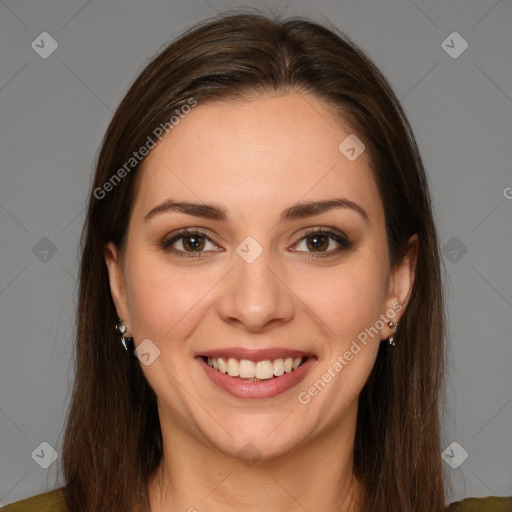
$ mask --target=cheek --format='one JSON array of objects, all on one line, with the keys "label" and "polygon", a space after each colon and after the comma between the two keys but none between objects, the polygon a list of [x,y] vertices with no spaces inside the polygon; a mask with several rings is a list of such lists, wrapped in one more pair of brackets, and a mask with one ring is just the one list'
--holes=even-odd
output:
[{"label": "cheek", "polygon": [[320,270],[297,284],[301,290],[298,294],[306,305],[321,319],[327,327],[326,333],[333,342],[343,345],[355,337],[366,328],[374,325],[381,312],[386,290],[385,270],[377,260],[354,257],[351,261],[328,270]]},{"label": "cheek", "polygon": [[[194,268],[180,268],[166,263],[164,258],[156,257],[142,252],[133,256],[127,266],[130,278],[128,283],[128,293],[135,339],[143,339],[148,338],[161,345],[166,343],[166,350],[175,348],[177,342],[186,338],[190,330],[204,315],[204,307],[207,302],[207,295],[219,278],[212,272],[204,272]],[[170,340],[176,341],[172,345],[168,344]]]},{"label": "cheek", "polygon": [[[329,328],[325,330],[326,336],[326,349],[319,363],[317,372],[301,385],[297,399],[301,405],[317,413],[311,415],[311,421],[316,423],[318,428],[339,420],[356,401],[374,366],[380,344],[380,329],[375,330],[381,312],[384,297],[386,277],[385,268],[375,259],[362,257],[345,266],[341,265],[334,271],[316,279],[314,287],[311,279],[303,283],[303,292],[308,299],[307,305]],[[313,288],[317,293],[310,293]]]}]

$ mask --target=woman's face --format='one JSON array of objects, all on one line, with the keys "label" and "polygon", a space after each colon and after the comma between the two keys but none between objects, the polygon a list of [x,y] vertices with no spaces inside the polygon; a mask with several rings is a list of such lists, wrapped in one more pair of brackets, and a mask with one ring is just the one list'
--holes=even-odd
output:
[{"label": "woman's face", "polygon": [[[214,447],[227,455],[240,456],[251,450],[259,457],[269,458],[318,440],[328,433],[351,436],[355,427],[358,397],[374,364],[380,342],[392,333],[386,322],[398,320],[410,294],[414,265],[410,257],[396,270],[390,268],[383,207],[370,168],[367,152],[350,151],[350,131],[337,124],[327,106],[314,96],[291,93],[279,96],[260,96],[250,100],[199,104],[150,152],[138,173],[138,187],[129,224],[124,262],[110,243],[105,252],[115,305],[141,353],[142,368],[157,396],[162,429],[205,447]],[[169,206],[171,202],[197,205],[183,208]],[[182,229],[194,232],[184,237]],[[321,205],[332,200],[331,207]]]}]

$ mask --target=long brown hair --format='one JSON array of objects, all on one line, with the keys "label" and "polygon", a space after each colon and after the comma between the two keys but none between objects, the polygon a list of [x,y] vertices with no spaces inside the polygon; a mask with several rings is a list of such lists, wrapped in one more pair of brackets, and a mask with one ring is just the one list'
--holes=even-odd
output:
[{"label": "long brown hair", "polygon": [[[416,232],[420,240],[414,287],[406,310],[401,319],[396,348],[391,354],[382,343],[372,372],[360,395],[354,451],[354,470],[364,489],[362,508],[365,512],[442,512],[445,507],[445,487],[441,457],[439,402],[444,396],[444,332],[443,299],[439,251],[425,171],[412,130],[396,96],[381,73],[361,49],[336,28],[301,18],[270,18],[258,13],[237,12],[221,15],[195,25],[162,51],[145,67],[126,94],[109,124],[98,158],[82,238],[74,386],[64,438],[63,459],[67,504],[72,511],[125,512],[131,509],[162,456],[162,441],[155,394],[146,380],[138,361],[121,349],[114,327],[117,317],[111,295],[103,251],[106,243],[112,241],[123,251],[135,191],[134,181],[139,165],[126,166],[135,151],[147,144],[158,126],[164,125],[193,99],[200,105],[208,100],[238,98],[255,93],[297,91],[323,99],[365,144],[384,207],[391,265],[399,265],[405,253],[407,241]],[[124,166],[123,178],[115,181],[112,176]]]}]

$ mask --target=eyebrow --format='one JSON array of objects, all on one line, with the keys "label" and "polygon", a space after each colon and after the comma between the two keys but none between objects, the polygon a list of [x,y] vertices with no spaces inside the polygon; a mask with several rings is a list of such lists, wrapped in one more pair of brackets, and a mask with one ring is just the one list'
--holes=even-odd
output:
[{"label": "eyebrow", "polygon": [[[368,224],[369,222],[369,217],[366,211],[358,204],[350,200],[343,198],[336,198],[334,199],[294,204],[280,214],[279,221],[281,223],[317,215],[332,209],[337,208],[349,209],[358,212]],[[227,210],[221,206],[213,204],[199,203],[184,201],[176,201],[172,199],[167,199],[150,210],[144,217],[144,222],[148,221],[159,214],[168,212],[175,211],[198,217],[227,222],[229,218]]]}]

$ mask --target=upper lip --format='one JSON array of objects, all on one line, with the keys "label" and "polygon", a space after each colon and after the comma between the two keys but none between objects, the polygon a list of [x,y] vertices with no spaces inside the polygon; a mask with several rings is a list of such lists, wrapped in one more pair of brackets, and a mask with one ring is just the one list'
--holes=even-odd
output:
[{"label": "upper lip", "polygon": [[283,348],[253,349],[248,349],[237,347],[230,348],[214,349],[202,352],[196,354],[196,357],[226,358],[233,358],[239,360],[245,359],[256,362],[266,360],[272,360],[280,358],[285,358],[292,357],[292,358],[313,356],[313,354],[298,350]]}]

